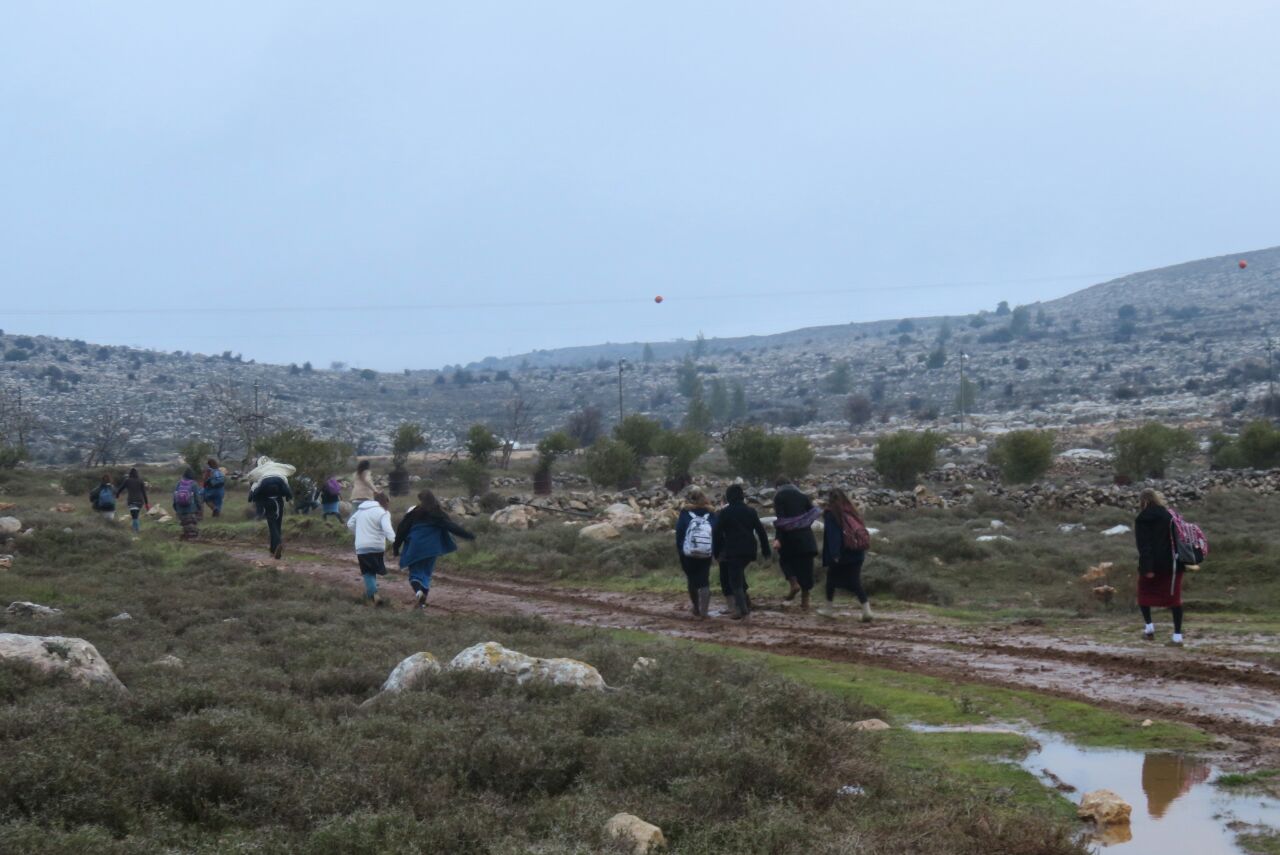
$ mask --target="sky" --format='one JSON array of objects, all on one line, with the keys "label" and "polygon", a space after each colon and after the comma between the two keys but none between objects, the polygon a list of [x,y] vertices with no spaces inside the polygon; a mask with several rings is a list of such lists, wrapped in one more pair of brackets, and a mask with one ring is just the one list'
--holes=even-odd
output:
[{"label": "sky", "polygon": [[6,3],[0,35],[0,329],[162,349],[237,353],[262,361],[420,369],[573,344],[763,334],[812,325],[972,311],[1051,298],[1130,271],[1280,244],[1280,5],[1268,0],[1108,2],[663,2],[229,2],[193,4]]}]

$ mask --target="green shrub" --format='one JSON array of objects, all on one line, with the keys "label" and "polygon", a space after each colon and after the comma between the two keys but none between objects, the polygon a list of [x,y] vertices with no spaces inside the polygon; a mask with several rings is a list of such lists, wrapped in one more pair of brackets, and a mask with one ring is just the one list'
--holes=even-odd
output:
[{"label": "green shrub", "polygon": [[1249,424],[1243,429],[1237,442],[1242,455],[1248,466],[1257,469],[1268,469],[1280,466],[1280,430],[1267,421],[1259,420]]},{"label": "green shrub", "polygon": [[0,470],[10,470],[15,468],[28,457],[27,449],[19,446],[0,445]]},{"label": "green shrub", "polygon": [[639,471],[636,453],[629,444],[620,440],[610,439],[601,437],[587,450],[585,458],[585,472],[596,485],[623,488],[633,483],[636,479]]},{"label": "green shrub", "polygon": [[1158,423],[1149,423],[1138,428],[1120,431],[1114,440],[1115,452],[1115,471],[1117,475],[1134,480],[1149,478],[1163,478],[1170,463],[1176,459],[1187,456],[1195,450],[1194,436],[1188,431],[1168,427]]},{"label": "green shrub", "polygon": [[764,428],[757,426],[748,426],[733,432],[724,440],[724,449],[729,462],[736,473],[749,480],[758,481],[773,480],[782,473],[783,438],[769,434]]},{"label": "green shrub", "polygon": [[577,446],[575,441],[566,431],[557,431],[543,437],[537,444],[538,459],[537,464],[537,471],[543,473],[549,473],[556,459],[562,455],[571,451]]},{"label": "green shrub", "polygon": [[989,462],[998,467],[1003,480],[1010,483],[1028,483],[1041,478],[1052,466],[1054,437],[1052,433],[1045,431],[1022,430],[1010,432],[998,438],[993,445],[988,455]]},{"label": "green shrub", "polygon": [[201,473],[206,464],[207,460],[214,456],[215,448],[211,442],[193,439],[185,444],[180,450],[180,454],[184,463],[196,473]]},{"label": "green shrub", "polygon": [[689,476],[693,463],[708,450],[708,442],[702,434],[691,431],[666,431],[658,439],[655,445],[656,452],[666,458],[664,466],[664,476],[669,480]]},{"label": "green shrub", "polygon": [[1212,470],[1237,469],[1247,468],[1248,464],[1236,439],[1221,432],[1213,434],[1210,438],[1210,465]]},{"label": "green shrub", "polygon": [[942,435],[931,431],[918,432],[899,431],[879,439],[874,450],[873,467],[888,486],[900,489],[909,489],[915,485],[920,475],[934,468],[937,452],[946,439]]},{"label": "green shrub", "polygon": [[642,459],[651,456],[656,453],[655,444],[662,432],[662,426],[655,420],[638,414],[634,414],[626,417],[615,426],[613,433],[615,439],[627,444],[638,458]]},{"label": "green shrub", "polygon": [[463,486],[469,496],[479,496],[487,491],[490,483],[490,474],[488,468],[481,462],[472,458],[456,462],[452,468],[452,473]]},{"label": "green shrub", "polygon": [[487,464],[493,454],[501,447],[501,443],[489,428],[482,424],[474,424],[469,428],[466,441],[466,446],[469,459],[481,465]]},{"label": "green shrub", "polygon": [[393,471],[403,471],[411,454],[427,447],[429,443],[427,438],[420,425],[413,423],[405,422],[400,424],[392,434],[392,455]]},{"label": "green shrub", "polygon": [[344,469],[353,452],[352,448],[345,443],[317,439],[308,431],[302,428],[288,428],[259,439],[255,445],[255,452],[294,466],[298,475],[306,477],[318,484]]},{"label": "green shrub", "polygon": [[780,457],[780,473],[791,479],[799,479],[807,475],[815,456],[814,452],[807,438],[802,436],[789,436],[783,439]]}]

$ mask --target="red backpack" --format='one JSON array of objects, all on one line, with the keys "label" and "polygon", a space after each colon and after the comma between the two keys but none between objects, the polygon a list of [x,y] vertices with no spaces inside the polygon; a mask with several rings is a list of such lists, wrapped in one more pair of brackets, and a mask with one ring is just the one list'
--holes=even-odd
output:
[{"label": "red backpack", "polygon": [[870,535],[863,521],[856,515],[846,510],[840,510],[839,514],[841,525],[843,546],[847,549],[853,551],[864,551],[870,548]]},{"label": "red backpack", "polygon": [[1209,545],[1202,529],[1196,524],[1186,521],[1176,509],[1168,508],[1173,521],[1174,549],[1178,561],[1185,565],[1200,565],[1209,553]]}]

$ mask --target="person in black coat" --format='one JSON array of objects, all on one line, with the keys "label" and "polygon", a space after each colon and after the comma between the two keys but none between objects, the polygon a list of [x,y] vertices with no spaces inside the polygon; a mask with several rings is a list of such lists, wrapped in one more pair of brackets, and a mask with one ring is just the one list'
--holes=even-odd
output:
[{"label": "person in black coat", "polygon": [[761,554],[767,558],[771,555],[768,535],[756,511],[745,504],[745,495],[741,485],[733,484],[726,491],[727,504],[719,513],[713,528],[713,556],[719,562],[721,589],[726,598],[732,619],[739,620],[748,616],[750,608],[746,592],[745,568]]},{"label": "person in black coat", "polygon": [[1171,644],[1179,646],[1183,643],[1182,628],[1183,618],[1182,589],[1185,567],[1176,557],[1177,536],[1172,515],[1162,494],[1153,489],[1144,489],[1140,496],[1140,508],[1135,520],[1134,531],[1138,555],[1137,601],[1145,623],[1143,633],[1145,639],[1152,640],[1156,637],[1151,607],[1165,607],[1170,610],[1173,626]]},{"label": "person in black coat", "polygon": [[802,594],[801,607],[807,610],[810,605],[810,593],[814,585],[814,561],[819,552],[812,526],[819,516],[811,499],[798,488],[784,479],[779,481],[773,500],[775,536],[773,544],[778,553],[781,572],[790,585],[790,590],[785,599],[789,601],[794,599],[797,594]]},{"label": "person in black coat", "polygon": [[866,525],[856,507],[844,491],[837,488],[830,491],[824,515],[823,565],[828,569],[825,591],[827,605],[824,613],[833,614],[834,595],[837,589],[847,590],[855,596],[861,607],[863,623],[873,620],[869,599],[862,585],[861,574],[867,550],[852,548],[846,540],[845,530],[866,532]]}]

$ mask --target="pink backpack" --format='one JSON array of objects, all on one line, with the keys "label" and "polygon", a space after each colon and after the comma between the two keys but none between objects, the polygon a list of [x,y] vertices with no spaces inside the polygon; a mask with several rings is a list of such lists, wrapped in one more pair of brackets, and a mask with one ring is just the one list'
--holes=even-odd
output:
[{"label": "pink backpack", "polygon": [[1186,521],[1176,509],[1169,509],[1173,522],[1173,530],[1175,537],[1174,549],[1178,561],[1186,565],[1199,565],[1209,553],[1209,547],[1207,539],[1202,530],[1197,524]]}]

